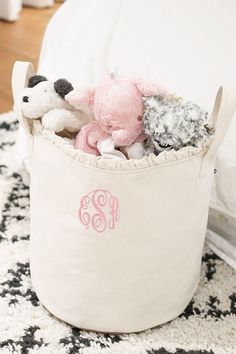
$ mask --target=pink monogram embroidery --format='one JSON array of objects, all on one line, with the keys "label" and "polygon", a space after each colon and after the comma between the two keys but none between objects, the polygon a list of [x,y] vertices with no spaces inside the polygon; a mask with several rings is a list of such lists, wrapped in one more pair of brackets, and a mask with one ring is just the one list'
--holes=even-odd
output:
[{"label": "pink monogram embroidery", "polygon": [[104,232],[107,228],[114,229],[115,225],[119,220],[119,203],[117,198],[115,197],[108,191],[100,189],[101,190],[95,190],[89,193],[81,198],[79,211],[78,215],[81,222],[88,230],[90,225],[96,231],[100,233]]}]

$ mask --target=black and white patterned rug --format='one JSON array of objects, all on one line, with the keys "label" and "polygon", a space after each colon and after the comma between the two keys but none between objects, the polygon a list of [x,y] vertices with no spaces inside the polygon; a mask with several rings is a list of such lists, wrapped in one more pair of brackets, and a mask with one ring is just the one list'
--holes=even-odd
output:
[{"label": "black and white patterned rug", "polygon": [[18,126],[12,113],[0,115],[0,207],[1,211],[0,230],[0,354],[18,353],[25,354],[73,354],[77,353],[90,354],[164,354],[172,353],[185,354],[236,354],[236,273],[206,247],[202,262],[201,280],[196,294],[182,315],[171,322],[139,334],[123,335],[115,335],[97,334],[80,330],[68,325],[49,314],[39,302],[31,285],[29,263],[29,191],[17,169],[14,156],[14,145]]}]

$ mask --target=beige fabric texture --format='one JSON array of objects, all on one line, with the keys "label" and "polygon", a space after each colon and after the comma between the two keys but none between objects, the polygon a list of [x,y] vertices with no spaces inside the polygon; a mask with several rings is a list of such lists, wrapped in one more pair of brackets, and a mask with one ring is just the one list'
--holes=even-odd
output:
[{"label": "beige fabric texture", "polygon": [[[205,146],[198,150],[189,149],[180,157],[180,153],[163,155],[162,159],[153,156],[136,162],[119,162],[105,161],[82,153],[63,143],[62,139],[49,132],[42,132],[38,122],[32,127],[22,115],[16,103],[16,113],[26,130],[31,151],[30,168],[31,220],[31,274],[34,287],[40,300],[50,312],[67,322],[81,328],[107,332],[135,332],[156,326],[177,317],[185,308],[191,299],[198,285],[202,253],[207,222],[211,185],[214,169],[215,154],[224,136],[235,108],[236,100],[236,93],[220,88],[212,116],[216,128],[214,136],[209,148]],[[32,70],[28,63],[17,63],[13,73],[13,89],[15,98],[20,86],[19,82],[25,83],[28,69]]]}]

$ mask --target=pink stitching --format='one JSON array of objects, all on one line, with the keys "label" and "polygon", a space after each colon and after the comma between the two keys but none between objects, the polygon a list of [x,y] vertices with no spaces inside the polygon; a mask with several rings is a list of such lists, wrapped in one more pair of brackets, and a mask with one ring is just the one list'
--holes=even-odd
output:
[{"label": "pink stitching", "polygon": [[111,230],[115,228],[116,223],[118,223],[120,215],[119,208],[119,203],[118,198],[114,197],[109,191],[101,189],[96,189],[81,198],[79,211],[78,215],[79,219],[84,226],[88,229],[90,225],[96,231],[100,233],[104,232],[107,228],[111,229]]}]

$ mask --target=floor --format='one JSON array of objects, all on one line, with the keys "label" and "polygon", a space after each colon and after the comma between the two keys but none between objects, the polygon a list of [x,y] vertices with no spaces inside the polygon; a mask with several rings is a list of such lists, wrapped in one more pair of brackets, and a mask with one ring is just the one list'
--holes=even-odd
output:
[{"label": "floor", "polygon": [[8,111],[12,109],[11,76],[12,68],[15,61],[18,60],[31,61],[36,68],[37,66],[39,54],[44,31],[49,20],[60,4],[55,4],[52,8],[42,9],[24,8],[17,22],[12,23],[0,21],[0,76],[1,74],[0,83],[0,113]]}]

